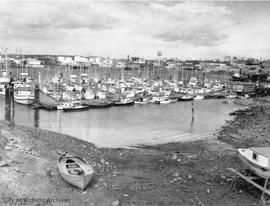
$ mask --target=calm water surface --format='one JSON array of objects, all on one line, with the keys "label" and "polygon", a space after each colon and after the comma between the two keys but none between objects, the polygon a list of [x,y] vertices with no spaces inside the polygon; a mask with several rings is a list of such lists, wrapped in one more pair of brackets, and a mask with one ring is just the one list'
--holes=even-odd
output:
[{"label": "calm water surface", "polygon": [[[75,112],[36,110],[22,105],[14,104],[14,118],[15,124],[40,128],[71,135],[93,143],[100,147],[126,147],[141,144],[151,144],[164,143],[174,141],[196,140],[210,137],[226,121],[230,119],[229,113],[238,107],[231,102],[228,104],[221,104],[222,100],[199,100],[194,102],[194,110],[195,108],[194,118],[192,118],[192,102],[177,102],[165,105],[147,104],[149,105],[137,105],[126,107],[114,107],[103,109],[91,109],[87,111]],[[7,119],[4,99],[0,99],[0,119]]]}]

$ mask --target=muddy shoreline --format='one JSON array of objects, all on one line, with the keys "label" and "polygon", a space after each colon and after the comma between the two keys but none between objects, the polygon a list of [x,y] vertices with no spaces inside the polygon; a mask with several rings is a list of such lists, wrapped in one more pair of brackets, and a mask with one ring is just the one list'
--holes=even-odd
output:
[{"label": "muddy shoreline", "polygon": [[[149,205],[234,205],[260,205],[260,192],[240,181],[235,191],[230,186],[234,176],[225,169],[229,167],[240,168],[244,167],[236,156],[236,148],[254,146],[270,146],[270,98],[263,98],[255,100],[238,100],[238,104],[251,107],[253,113],[246,115],[239,115],[233,120],[226,123],[214,137],[206,140],[191,142],[177,142],[134,149],[98,148],[93,144],[65,135],[43,130],[14,125],[4,121],[0,122],[0,148],[1,162],[10,162],[0,167],[1,197],[0,201],[7,205],[21,205],[23,201],[14,202],[17,198],[34,198],[32,202],[28,199],[24,199],[26,205],[128,205],[132,206]],[[59,176],[57,169],[57,162],[60,155],[66,151],[80,156],[89,162],[95,170],[95,176],[84,192],[80,191],[67,183]]]}]

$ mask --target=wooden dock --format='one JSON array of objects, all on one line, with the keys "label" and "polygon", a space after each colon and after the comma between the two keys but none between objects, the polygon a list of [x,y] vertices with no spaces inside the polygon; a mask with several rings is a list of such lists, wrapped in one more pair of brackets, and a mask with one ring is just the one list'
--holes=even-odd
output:
[{"label": "wooden dock", "polygon": [[[270,197],[270,190],[267,189],[268,181],[269,181],[269,177],[265,178],[260,177],[254,174],[244,174],[243,172],[236,170],[232,168],[227,168],[227,170],[233,172],[235,175],[234,181],[232,183],[232,187],[235,187],[236,183],[237,177],[238,176],[244,180],[251,184],[255,187],[262,191],[261,198],[262,202],[265,203],[265,197],[264,199],[265,194],[269,195]],[[262,186],[255,182],[255,180],[259,180],[260,179],[265,179],[264,184],[264,186]]]}]

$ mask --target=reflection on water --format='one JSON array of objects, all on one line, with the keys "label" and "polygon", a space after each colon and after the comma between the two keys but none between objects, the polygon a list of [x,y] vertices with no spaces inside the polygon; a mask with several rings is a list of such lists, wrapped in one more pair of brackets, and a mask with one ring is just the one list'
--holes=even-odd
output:
[{"label": "reflection on water", "polygon": [[164,143],[174,141],[182,141],[202,139],[211,136],[227,119],[231,118],[228,114],[237,107],[232,103],[226,104],[221,104],[222,100],[200,100],[192,102],[177,102],[166,105],[158,105],[154,104],[142,105],[136,105],[129,107],[113,107],[106,109],[91,109],[87,111],[79,112],[71,112],[36,110],[26,106],[17,104],[8,106],[3,99],[0,102],[0,117],[9,121],[12,121],[19,125],[31,126],[71,135],[93,143],[100,147],[124,147],[141,144],[153,144]]},{"label": "reflection on water", "polygon": [[40,110],[38,109],[34,109],[34,127],[39,128],[40,114]]},{"label": "reflection on water", "polygon": [[11,95],[8,93],[6,93],[5,98],[5,120],[13,124],[15,123],[15,118],[14,120],[15,114],[15,105],[13,99],[13,95]]}]

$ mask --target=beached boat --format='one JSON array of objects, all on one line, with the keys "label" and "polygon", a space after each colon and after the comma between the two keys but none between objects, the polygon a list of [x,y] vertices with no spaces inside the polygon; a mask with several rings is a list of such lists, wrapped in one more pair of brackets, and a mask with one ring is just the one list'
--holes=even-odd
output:
[{"label": "beached boat", "polygon": [[34,100],[34,95],[30,87],[18,87],[14,93],[14,101],[17,103],[25,105],[29,105],[33,104]]},{"label": "beached boat", "polygon": [[93,169],[86,161],[79,157],[65,154],[60,157],[60,158],[58,162],[58,169],[61,176],[64,180],[73,185],[83,190],[84,190],[93,177],[94,170]]},{"label": "beached boat", "polygon": [[114,102],[114,106],[129,106],[134,104],[134,100],[132,99],[125,98],[121,98],[120,100]]},{"label": "beached boat", "polygon": [[259,176],[264,178],[269,177],[270,177],[270,147],[253,147],[245,149],[242,148],[238,149],[238,155],[239,157],[252,172]]}]

